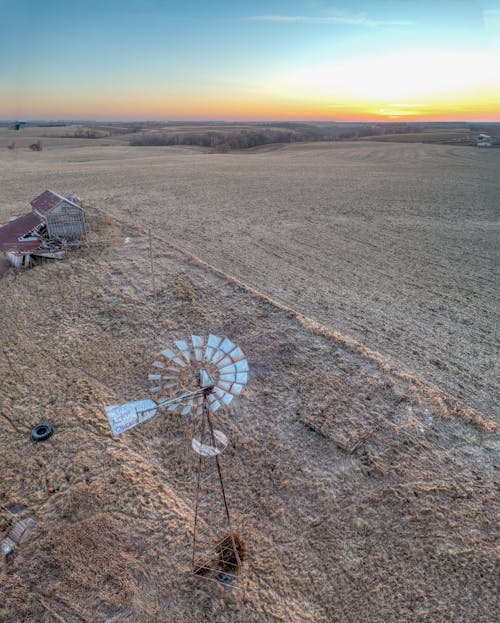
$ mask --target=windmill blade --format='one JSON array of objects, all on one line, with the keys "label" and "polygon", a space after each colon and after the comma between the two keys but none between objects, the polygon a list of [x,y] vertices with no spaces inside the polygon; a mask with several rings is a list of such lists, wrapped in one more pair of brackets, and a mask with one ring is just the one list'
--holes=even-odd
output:
[{"label": "windmill blade", "polygon": [[204,357],[204,349],[203,351],[204,343],[204,339],[199,336],[193,335],[192,338],[193,350],[196,361],[202,362]]},{"label": "windmill blade", "polygon": [[216,412],[221,406],[221,403],[217,400],[213,394],[210,394],[208,397],[209,407],[212,412]]},{"label": "windmill blade", "polygon": [[221,350],[227,354],[231,352],[236,346],[229,338],[225,338],[222,343],[220,347]]},{"label": "windmill blade", "polygon": [[193,354],[192,355],[191,349],[187,342],[183,340],[174,341],[177,348],[182,356],[188,363],[191,362]]},{"label": "windmill blade", "polygon": [[224,404],[229,405],[233,398],[232,394],[224,390],[219,387],[215,387],[214,392],[218,397]]},{"label": "windmill blade", "polygon": [[184,367],[185,367],[186,363],[186,362],[169,348],[167,348],[162,351],[161,352],[162,355],[179,366]]},{"label": "windmill blade", "polygon": [[219,379],[226,382],[240,383],[244,386],[247,382],[248,378],[247,372],[239,373],[233,371],[226,373],[220,375]]},{"label": "windmill blade", "polygon": [[212,360],[218,349],[222,339],[217,336],[210,334],[207,341],[207,345],[205,350],[204,361],[209,364]]},{"label": "windmill blade", "polygon": [[216,365],[226,356],[226,353],[220,349],[220,346],[213,355],[210,362]]},{"label": "windmill blade", "polygon": [[245,359],[233,363],[225,366],[219,370],[220,375],[223,376],[231,373],[236,374],[242,372],[248,372],[248,365]]},{"label": "windmill blade", "polygon": [[244,384],[242,384],[234,383],[231,388],[231,394],[233,394],[235,396],[239,396],[243,390],[244,388]]},{"label": "windmill blade", "polygon": [[193,404],[193,399],[189,400],[181,411],[181,415],[189,415],[190,411],[191,412]]},{"label": "windmill blade", "polygon": [[230,352],[231,359],[235,362],[245,358],[243,351],[238,347],[235,348],[235,349]]}]

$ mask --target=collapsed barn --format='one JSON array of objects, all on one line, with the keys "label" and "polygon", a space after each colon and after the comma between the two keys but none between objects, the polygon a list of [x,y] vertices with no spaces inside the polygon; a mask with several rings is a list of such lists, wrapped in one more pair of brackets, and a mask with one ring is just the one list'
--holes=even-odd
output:
[{"label": "collapsed barn", "polygon": [[0,226],[0,250],[4,252],[7,262],[15,267],[29,267],[35,264],[38,258],[62,259],[66,255],[68,248],[79,244],[86,235],[85,217],[83,209],[79,204],[79,198],[75,195],[63,196],[51,190],[46,190],[31,202],[32,209],[30,213],[12,219]]}]

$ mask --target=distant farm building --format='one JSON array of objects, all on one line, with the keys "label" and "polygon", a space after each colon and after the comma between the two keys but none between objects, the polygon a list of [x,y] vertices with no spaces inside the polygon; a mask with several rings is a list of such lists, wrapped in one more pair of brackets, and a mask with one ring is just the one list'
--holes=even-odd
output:
[{"label": "distant farm building", "polygon": [[481,132],[476,139],[476,145],[479,147],[491,147],[493,143],[491,136],[482,133]]},{"label": "distant farm building", "polygon": [[12,219],[0,226],[0,250],[3,251],[9,263],[16,267],[25,267],[33,265],[38,257],[45,257],[60,259],[64,257],[68,247],[78,244],[86,235],[86,229],[83,208],[77,204],[78,198],[74,195],[64,197],[53,191],[47,190],[31,202],[32,212]]}]

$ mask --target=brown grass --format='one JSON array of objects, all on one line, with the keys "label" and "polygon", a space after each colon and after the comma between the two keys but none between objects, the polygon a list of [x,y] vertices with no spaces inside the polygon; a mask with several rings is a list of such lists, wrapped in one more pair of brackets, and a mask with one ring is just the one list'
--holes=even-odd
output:
[{"label": "brown grass", "polygon": [[[164,246],[154,254],[160,293],[160,314],[152,297],[147,234],[96,212],[90,213],[94,229],[90,242],[63,262],[46,263],[29,271],[8,274],[0,283],[4,347],[0,355],[0,447],[1,451],[0,508],[23,503],[38,520],[38,535],[20,546],[0,571],[0,619],[6,623],[66,621],[118,622],[211,621],[355,622],[491,622],[496,603],[494,542],[496,537],[495,454],[498,445],[491,420],[388,364],[383,357],[213,271],[199,260]],[[240,344],[249,358],[251,376],[243,397],[217,419],[231,440],[222,460],[235,529],[248,548],[239,590],[229,591],[190,574],[194,473],[184,418],[163,414],[114,440],[103,412],[105,405],[137,399],[147,394],[147,368],[155,353],[175,339],[209,331],[228,335]],[[52,423],[55,434],[44,443],[32,444],[29,429],[41,420]]]}]

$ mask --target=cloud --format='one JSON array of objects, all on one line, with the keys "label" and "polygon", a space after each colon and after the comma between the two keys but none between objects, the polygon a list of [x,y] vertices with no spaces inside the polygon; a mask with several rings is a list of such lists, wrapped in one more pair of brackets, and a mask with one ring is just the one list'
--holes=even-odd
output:
[{"label": "cloud", "polygon": [[500,16],[500,9],[489,9],[483,11],[483,14],[488,16],[492,15],[493,16]]},{"label": "cloud", "polygon": [[248,19],[255,21],[262,21],[282,23],[326,24],[363,26],[368,27],[393,26],[408,26],[414,24],[414,21],[402,20],[377,20],[369,18],[366,14],[352,14],[339,12],[335,12],[335,14],[327,16],[282,15],[262,15],[252,16]]}]

